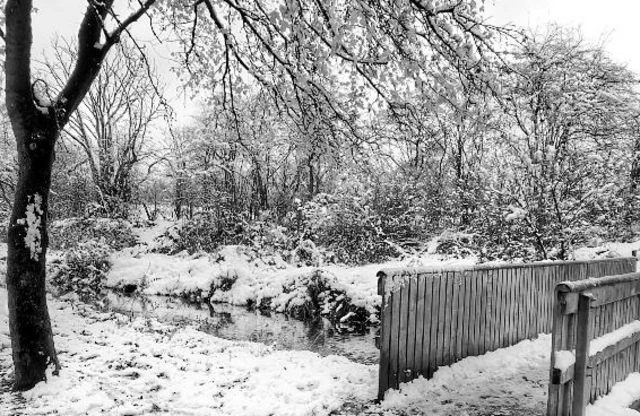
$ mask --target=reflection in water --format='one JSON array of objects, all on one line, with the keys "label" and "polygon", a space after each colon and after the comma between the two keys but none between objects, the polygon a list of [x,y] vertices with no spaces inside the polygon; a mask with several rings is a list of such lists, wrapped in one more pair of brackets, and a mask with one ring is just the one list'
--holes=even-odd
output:
[{"label": "reflection in water", "polygon": [[256,311],[249,311],[245,308],[223,304],[192,303],[179,299],[160,296],[130,296],[111,292],[107,297],[109,309],[117,312],[154,317],[164,322],[185,323],[195,324],[200,330],[221,338],[232,340],[244,340],[263,343],[281,349],[308,350],[324,355],[342,355],[354,361],[366,364],[378,363],[379,352],[375,345],[375,330],[355,331],[351,328],[337,328],[324,318],[320,318],[310,321],[300,321],[278,313],[266,315]]}]

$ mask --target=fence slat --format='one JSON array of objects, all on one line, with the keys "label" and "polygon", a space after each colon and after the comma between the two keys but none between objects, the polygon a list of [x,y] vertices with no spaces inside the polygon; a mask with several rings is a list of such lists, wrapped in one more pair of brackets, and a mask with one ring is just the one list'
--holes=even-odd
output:
[{"label": "fence slat", "polygon": [[412,380],[416,369],[415,355],[416,333],[416,323],[417,281],[417,277],[413,276],[409,280],[409,284],[407,285],[408,293],[408,302],[407,309],[408,313],[407,332],[406,359],[404,375],[404,381]]},{"label": "fence slat", "polygon": [[409,282],[410,278],[400,287],[400,307],[399,309],[400,313],[399,320],[398,365],[398,383],[406,382],[409,378],[406,373],[407,365],[408,325],[409,304],[408,304],[410,288]]},{"label": "fence slat", "polygon": [[421,352],[422,356],[423,376],[429,378],[433,373],[431,363],[431,357],[433,354],[433,350],[431,346],[431,326],[434,318],[432,314],[433,298],[432,294],[433,288],[433,276],[430,274],[424,276],[424,302],[423,327],[422,350]]},{"label": "fence slat", "polygon": [[379,342],[380,348],[379,377],[379,382],[378,399],[382,400],[385,391],[389,389],[389,355],[390,351],[391,327],[390,323],[391,319],[391,306],[385,296],[387,277],[384,272],[378,272],[378,293],[381,297],[381,323],[380,338]]},{"label": "fence slat", "polygon": [[414,363],[416,375],[421,375],[426,376],[427,361],[423,361],[423,351],[427,349],[423,347],[424,322],[431,319],[425,316],[425,290],[426,276],[422,275],[418,275],[416,279],[417,283],[416,306],[415,313],[416,320],[415,325],[416,330],[415,337]]},{"label": "fence slat", "polygon": [[392,315],[390,320],[391,330],[389,369],[389,375],[390,387],[396,389],[398,388],[399,374],[399,367],[398,363],[399,355],[399,343],[400,335],[401,297],[399,291],[394,292],[396,293],[391,292],[391,302],[392,304],[391,309]]},{"label": "fence slat", "polygon": [[438,347],[439,345],[438,339],[440,316],[441,311],[440,304],[440,295],[441,291],[440,288],[442,280],[439,275],[433,275],[433,309],[432,307],[434,321],[432,321],[430,343],[431,349],[430,366],[429,377],[431,377],[436,370],[441,358]]},{"label": "fence slat", "polygon": [[471,317],[472,311],[470,306],[471,302],[470,298],[471,296],[471,279],[472,275],[468,271],[464,271],[462,276],[464,289],[464,297],[460,306],[463,310],[462,320],[464,321],[462,325],[463,329],[461,341],[461,358],[469,357],[469,350],[472,342],[470,335],[472,332],[473,325],[471,322]]}]

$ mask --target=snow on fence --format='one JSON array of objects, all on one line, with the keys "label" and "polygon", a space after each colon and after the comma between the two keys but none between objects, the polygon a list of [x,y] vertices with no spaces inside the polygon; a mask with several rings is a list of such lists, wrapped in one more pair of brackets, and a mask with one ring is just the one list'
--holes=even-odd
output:
[{"label": "snow on fence", "polygon": [[478,266],[456,269],[427,269],[413,268],[381,270],[378,274],[378,292],[382,297],[381,316],[379,398],[390,388],[398,389],[400,383],[409,381],[420,376],[430,379],[438,366],[449,365],[466,357],[480,355],[496,349],[513,345],[522,340],[534,338],[540,333],[551,333],[552,325],[554,288],[559,282],[631,272],[637,267],[635,257],[577,262],[555,262],[509,265],[500,267]]},{"label": "snow on fence", "polygon": [[631,373],[640,371],[640,272],[621,275],[559,283],[556,289],[553,323],[550,377],[547,416],[584,416],[587,403],[593,403],[598,397],[608,394],[615,383],[622,381]]}]

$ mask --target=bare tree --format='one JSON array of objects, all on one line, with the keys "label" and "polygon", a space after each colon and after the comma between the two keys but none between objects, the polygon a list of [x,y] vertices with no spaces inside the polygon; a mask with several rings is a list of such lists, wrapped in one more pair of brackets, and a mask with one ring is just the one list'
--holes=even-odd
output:
[{"label": "bare tree", "polygon": [[[145,142],[148,138],[150,124],[161,115],[161,99],[158,94],[159,82],[154,70],[148,70],[139,52],[128,42],[121,42],[116,50],[103,62],[102,67],[87,95],[71,118],[64,131],[63,138],[67,137],[80,147],[86,158],[101,206],[107,215],[127,216],[127,204],[131,199],[132,188],[131,180],[133,168],[150,155],[145,146]],[[57,39],[53,44],[54,58],[45,62],[45,68],[58,88],[62,88],[72,69],[71,65],[76,60],[76,46],[62,39]]]}]

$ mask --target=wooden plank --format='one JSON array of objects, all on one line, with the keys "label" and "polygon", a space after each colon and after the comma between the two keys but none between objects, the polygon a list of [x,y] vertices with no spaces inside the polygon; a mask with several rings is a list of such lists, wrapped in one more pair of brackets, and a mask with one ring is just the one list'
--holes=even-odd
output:
[{"label": "wooden plank", "polygon": [[412,380],[416,377],[415,348],[416,344],[416,321],[417,283],[417,278],[413,276],[409,280],[407,287],[408,291],[408,304],[407,308],[408,312],[406,351],[406,361],[404,375],[405,382]]},{"label": "wooden plank", "polygon": [[[549,282],[552,276],[550,267],[545,267],[542,274],[540,276],[541,284],[541,292],[536,294],[537,305],[536,310],[542,318],[536,322],[538,323],[536,332],[541,333],[552,332],[552,316],[550,313],[548,305],[552,303],[554,298],[554,294],[550,289],[550,284]],[[535,315],[533,319],[536,319]]]},{"label": "wooden plank", "polygon": [[543,320],[542,311],[538,312],[538,300],[541,296],[541,278],[540,274],[536,273],[531,269],[529,269],[529,275],[530,283],[527,289],[527,301],[528,307],[524,310],[527,317],[527,325],[526,334],[527,338],[532,339],[538,336],[537,320]]},{"label": "wooden plank", "polygon": [[481,345],[482,348],[479,354],[483,354],[489,351],[491,339],[491,333],[490,329],[492,324],[490,315],[491,303],[491,297],[492,283],[489,274],[489,270],[484,270],[482,276],[482,293],[481,316],[480,336],[482,341]]},{"label": "wooden plank", "polygon": [[456,280],[457,292],[456,296],[457,300],[457,304],[456,308],[457,312],[457,323],[456,327],[457,329],[455,337],[455,348],[454,352],[455,360],[458,361],[463,358],[462,347],[466,340],[463,340],[464,335],[463,334],[467,321],[465,321],[465,312],[468,308],[465,305],[465,290],[464,271],[456,271]]},{"label": "wooden plank", "polygon": [[442,348],[443,358],[442,365],[448,365],[452,362],[450,354],[451,335],[452,317],[451,313],[452,311],[452,295],[453,285],[450,276],[451,272],[442,273],[445,284],[444,286],[445,290],[443,295],[444,299],[444,316],[442,332]]},{"label": "wooden plank", "polygon": [[[399,346],[400,332],[401,300],[401,294],[398,290],[390,293],[390,299],[392,315],[390,320],[391,324],[391,334],[389,366],[389,388],[397,389],[399,385]],[[387,283],[388,286],[391,283]]]},{"label": "wooden plank", "polygon": [[484,330],[486,331],[485,340],[485,351],[490,351],[494,349],[494,339],[495,333],[494,333],[496,325],[494,314],[494,293],[496,289],[494,282],[493,270],[486,270],[486,282],[487,286],[486,291],[486,320]]},{"label": "wooden plank", "polygon": [[573,379],[574,379],[575,370],[575,366],[572,365],[563,370],[555,368],[552,371],[552,376],[550,382],[553,384],[557,384],[562,385]]},{"label": "wooden plank", "polygon": [[511,273],[509,285],[510,284],[513,301],[510,316],[510,332],[509,345],[514,345],[521,340],[525,339],[524,329],[526,326],[526,319],[523,306],[526,302],[525,294],[528,284],[527,267],[519,270],[517,274]]},{"label": "wooden plank", "polygon": [[472,273],[464,270],[463,275],[464,295],[462,307],[463,307],[463,329],[462,334],[461,357],[463,358],[468,357],[472,342],[471,335],[473,331],[473,327],[471,322],[473,313],[471,293],[472,287]]},{"label": "wooden plank", "polygon": [[586,413],[587,398],[589,386],[587,382],[587,366],[589,359],[589,347],[590,343],[589,324],[590,303],[591,299],[589,296],[582,294],[579,299],[577,318],[576,360],[574,366],[574,394],[572,410],[572,416],[584,416]]},{"label": "wooden plank", "polygon": [[617,343],[607,347],[603,350],[589,357],[589,365],[594,366],[599,364],[609,359],[624,350],[634,345],[640,341],[640,332],[634,332],[630,337],[623,339]]},{"label": "wooden plank", "polygon": [[423,362],[424,323],[425,319],[425,291],[426,277],[424,274],[417,277],[416,311],[415,312],[416,319],[415,324],[416,331],[415,338],[414,363],[416,374],[422,375],[426,377],[426,367],[428,367],[428,359]]},{"label": "wooden plank", "polygon": [[[592,307],[597,307],[620,301],[627,298],[640,295],[640,274],[633,274],[638,277],[637,280],[618,284],[595,287],[587,289],[588,291],[594,298],[592,302]],[[578,300],[578,291],[568,296],[567,297],[567,304],[565,310],[566,314],[576,313]]]},{"label": "wooden plank", "polygon": [[431,329],[436,315],[433,312],[433,285],[434,279],[432,274],[425,274],[424,281],[425,282],[424,287],[424,308],[423,331],[422,351],[423,375],[429,379],[433,374],[432,359],[434,355],[432,344],[433,337],[432,336]]},{"label": "wooden plank", "polygon": [[478,355],[477,336],[477,323],[479,319],[479,308],[480,298],[477,290],[478,284],[479,271],[469,271],[468,281],[469,285],[469,329],[467,353],[468,356],[474,356]]},{"label": "wooden plank", "polygon": [[380,318],[381,320],[380,341],[379,339],[380,347],[379,378],[378,400],[382,400],[385,392],[389,389],[389,361],[391,334],[391,310],[392,306],[385,297],[385,288],[387,278],[386,274],[380,272],[378,275],[378,293],[382,298]]},{"label": "wooden plank", "polygon": [[499,289],[496,299],[498,307],[497,309],[498,313],[497,317],[498,323],[498,337],[497,341],[499,348],[507,347],[509,342],[509,311],[512,301],[509,284],[508,285],[509,269],[499,269],[495,271]]},{"label": "wooden plank", "polygon": [[456,362],[462,359],[463,330],[466,324],[465,319],[464,290],[465,289],[464,282],[464,271],[456,271],[455,276],[455,284],[457,288],[455,292],[456,306],[456,318],[457,322],[456,327],[456,332],[454,338],[455,341],[453,350],[454,358]]},{"label": "wooden plank", "polygon": [[528,282],[526,274],[527,269],[525,268],[520,270],[519,274],[511,282],[513,298],[513,305],[511,309],[511,326],[510,333],[511,333],[509,345],[514,345],[519,341],[526,338],[524,335],[524,329],[526,326],[526,318],[524,315],[524,306],[526,303],[526,299],[524,296]]},{"label": "wooden plank", "polygon": [[[433,278],[434,280],[433,292],[434,312],[431,330],[431,352],[430,367],[433,372],[437,370],[438,365],[440,365],[442,356],[440,346],[439,334],[441,330],[443,311],[441,304],[442,304],[441,295],[442,279],[440,274],[434,274]],[[429,376],[433,374],[431,371]]]},{"label": "wooden plank", "polygon": [[409,305],[408,303],[410,290],[408,281],[400,287],[399,294],[401,299],[400,304],[399,331],[398,356],[398,379],[399,383],[406,382],[408,378],[407,375],[407,367],[408,321]]},{"label": "wooden plank", "polygon": [[455,356],[457,340],[458,309],[457,300],[459,289],[457,282],[458,277],[456,271],[450,271],[446,274],[448,275],[450,289],[449,292],[450,297],[448,302],[450,319],[449,332],[449,347],[448,345],[449,362],[453,363],[458,360]]},{"label": "wooden plank", "polygon": [[504,346],[509,346],[513,345],[517,342],[518,332],[518,328],[520,324],[519,317],[517,312],[518,308],[518,298],[519,294],[517,282],[522,278],[522,274],[526,271],[526,267],[521,269],[506,270],[506,277],[507,295],[509,299],[508,306],[506,310],[506,324],[507,338],[506,336],[507,344]]},{"label": "wooden plank", "polygon": [[501,347],[500,336],[500,299],[501,289],[499,275],[499,271],[494,269],[490,273],[493,284],[492,295],[492,304],[491,308],[492,314],[492,330],[491,350],[495,350]]}]

